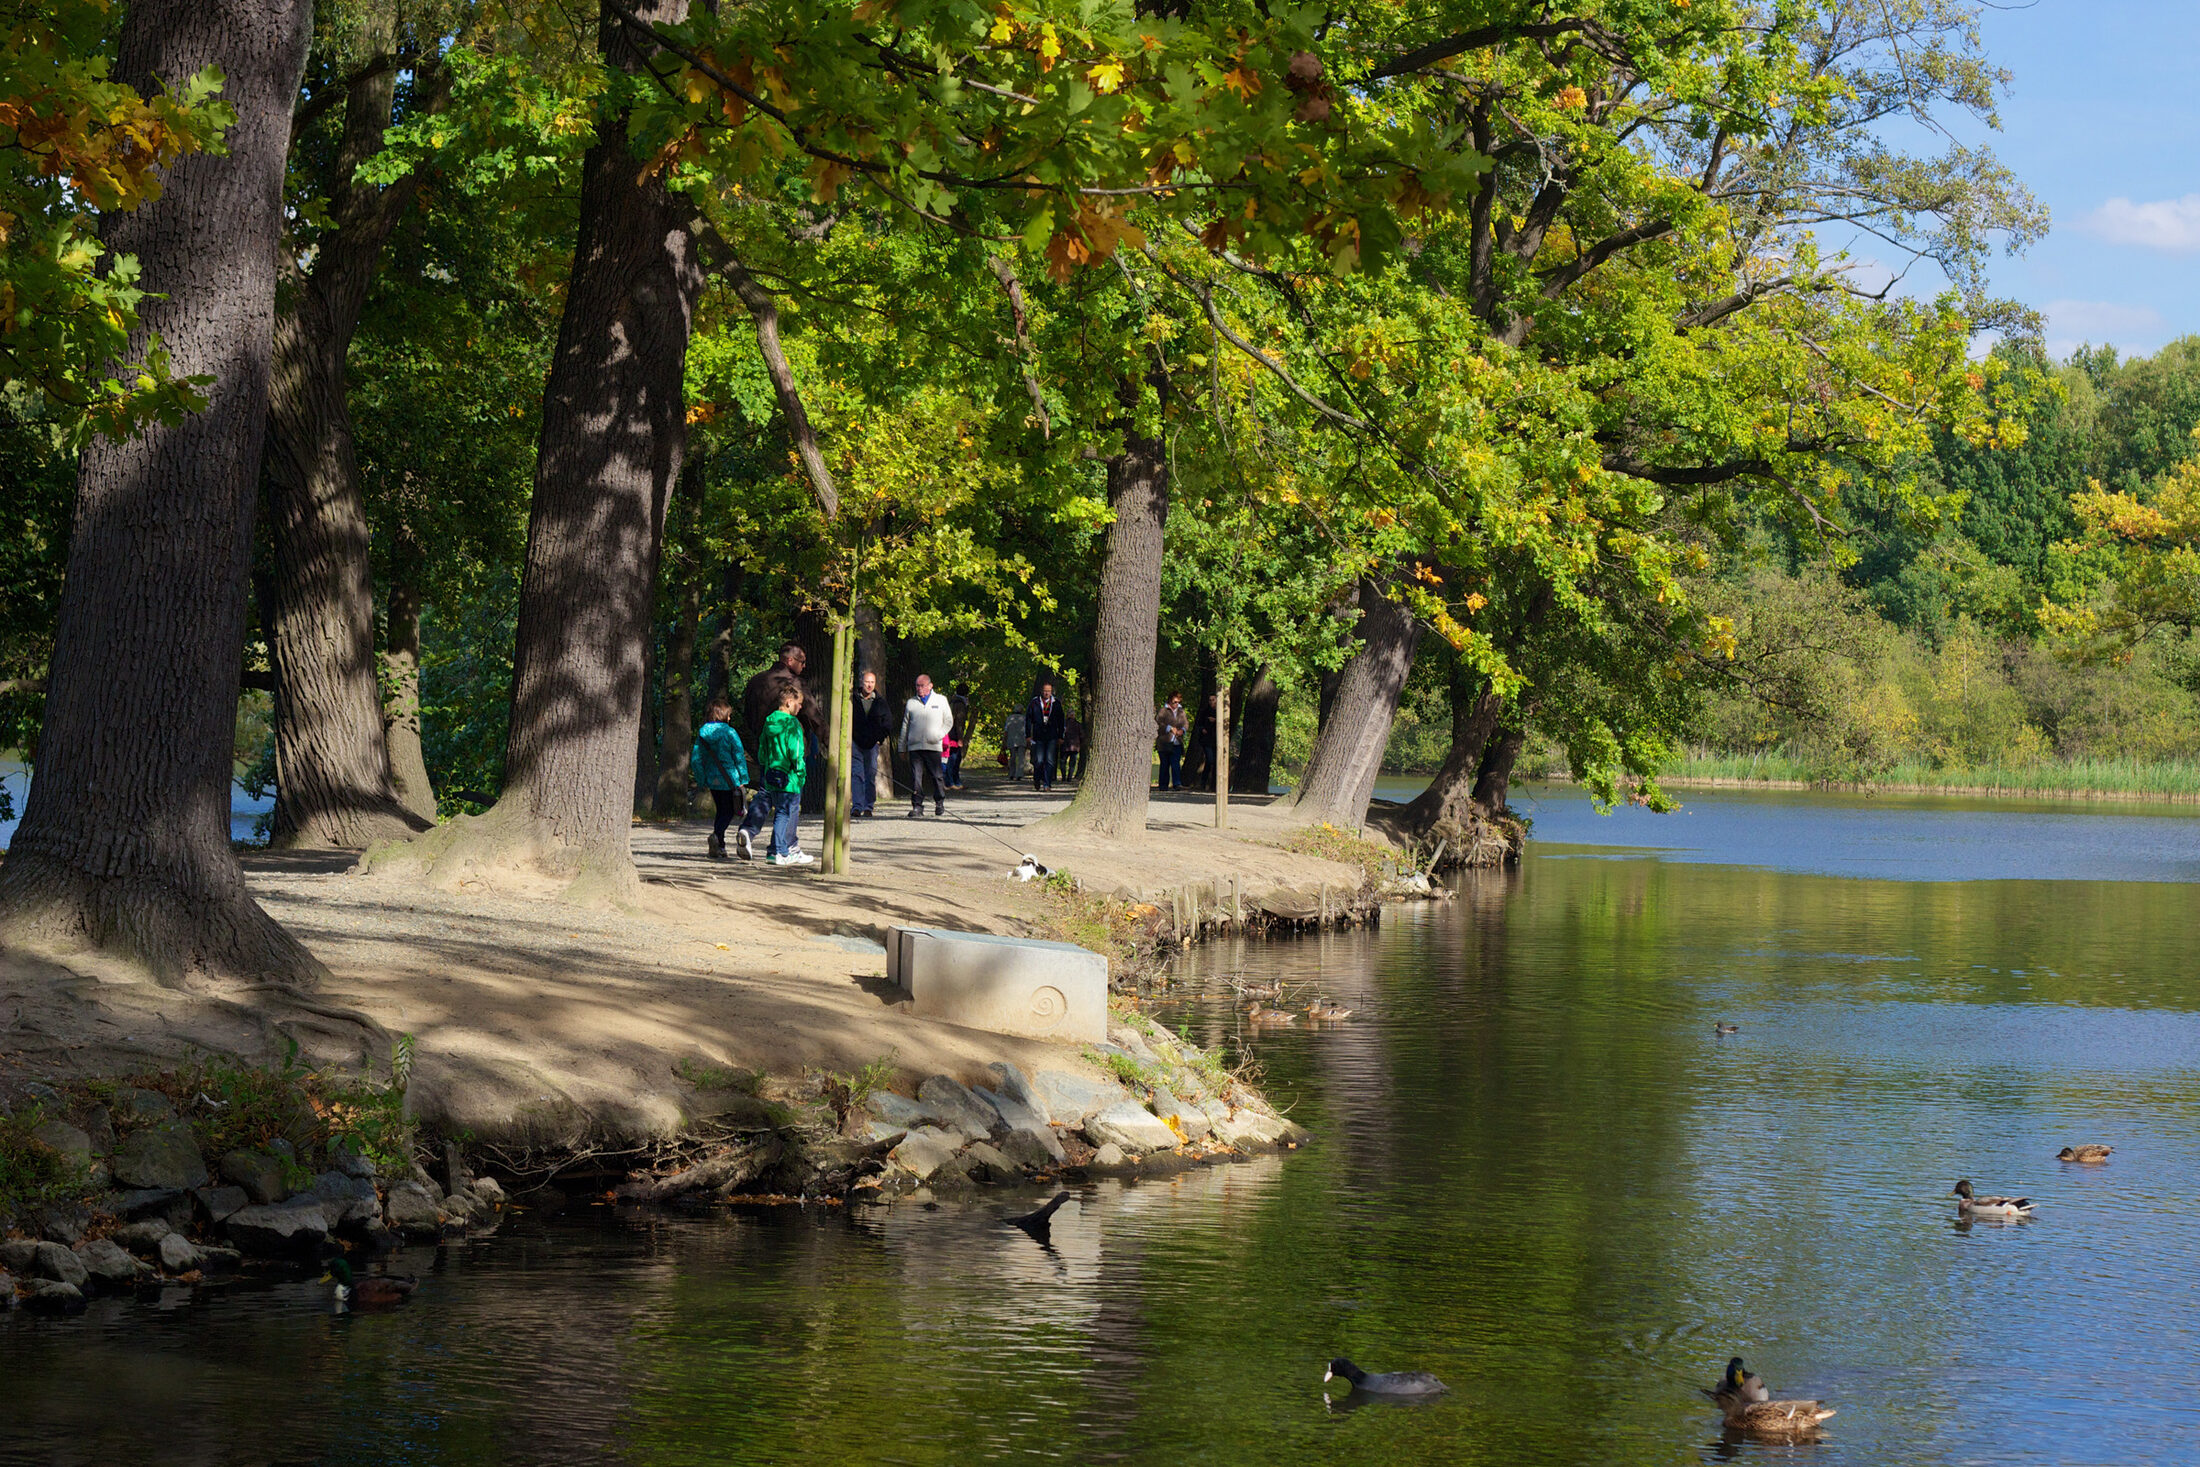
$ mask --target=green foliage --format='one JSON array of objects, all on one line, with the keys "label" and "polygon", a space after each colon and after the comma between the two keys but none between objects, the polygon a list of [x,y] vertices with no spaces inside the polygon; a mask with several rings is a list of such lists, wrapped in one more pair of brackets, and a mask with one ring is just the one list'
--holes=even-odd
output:
[{"label": "green foliage", "polygon": [[1284,841],[1274,843],[1281,849],[1361,869],[1365,885],[1374,885],[1380,881],[1384,864],[1395,858],[1395,853],[1388,847],[1338,828],[1326,821],[1294,833]]},{"label": "green foliage", "polygon": [[816,1072],[821,1095],[834,1112],[838,1124],[844,1131],[861,1112],[869,1097],[892,1079],[897,1067],[897,1052],[890,1050],[850,1074],[821,1070]]},{"label": "green foliage", "polygon": [[224,78],[212,65],[145,96],[109,76],[118,15],[104,0],[5,0],[0,5],[0,381],[24,385],[56,412],[55,426],[75,442],[92,433],[127,438],[149,422],[174,423],[204,403],[197,391],[209,378],[176,379],[157,336],[130,351],[139,306],[145,299],[135,256],[109,256],[94,230],[98,213],[131,211],[158,198],[167,169],[190,155],[219,151],[235,111],[217,98]]},{"label": "green foliage", "polygon": [[88,1184],[86,1172],[66,1155],[37,1140],[33,1133],[48,1117],[42,1107],[33,1105],[14,1115],[0,1114],[0,1217],[12,1217],[35,1205],[80,1194]]}]

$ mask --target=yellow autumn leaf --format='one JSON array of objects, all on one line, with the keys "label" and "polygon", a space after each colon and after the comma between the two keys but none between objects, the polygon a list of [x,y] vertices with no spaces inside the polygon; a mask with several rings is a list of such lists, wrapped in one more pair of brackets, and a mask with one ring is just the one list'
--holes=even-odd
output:
[{"label": "yellow autumn leaf", "polygon": [[1013,38],[1014,26],[1008,13],[1004,11],[996,19],[989,32],[989,39],[995,42],[1005,42]]},{"label": "yellow autumn leaf", "polygon": [[1570,110],[1578,109],[1586,105],[1587,97],[1585,91],[1577,85],[1568,85],[1560,90],[1554,99],[1559,107]]},{"label": "yellow autumn leaf", "polygon": [[1049,69],[1062,54],[1062,47],[1053,25],[1049,24],[1042,27],[1039,53],[1041,60],[1042,70]]},{"label": "yellow autumn leaf", "polygon": [[1121,61],[1112,58],[1095,65],[1087,71],[1086,76],[1096,91],[1105,94],[1113,93],[1122,85],[1125,75],[1125,67]]}]

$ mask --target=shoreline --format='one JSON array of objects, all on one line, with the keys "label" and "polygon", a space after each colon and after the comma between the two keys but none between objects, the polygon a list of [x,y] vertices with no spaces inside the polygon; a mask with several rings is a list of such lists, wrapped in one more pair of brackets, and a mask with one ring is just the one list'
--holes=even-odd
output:
[{"label": "shoreline", "polygon": [[[1155,799],[1146,841],[1125,846],[1026,830],[1063,803],[1001,784],[959,801],[961,819],[857,821],[853,869],[834,878],[704,857],[705,820],[633,827],[642,898],[621,911],[588,910],[522,891],[450,890],[351,874],[348,852],[258,852],[244,858],[256,898],[330,966],[332,977],[310,995],[203,993],[156,987],[139,975],[0,952],[0,998],[18,1017],[0,1059],[0,1125],[33,1131],[76,1170],[0,1216],[0,1263],[28,1304],[70,1313],[87,1289],[148,1287],[220,1267],[307,1265],[337,1243],[379,1250],[395,1237],[458,1237],[493,1228],[509,1206],[562,1205],[560,1182],[652,1205],[922,1200],[979,1187],[1158,1173],[1300,1147],[1309,1137],[1223,1062],[1112,1000],[1103,1044],[1019,1038],[918,1017],[885,977],[885,929],[911,925],[1059,939],[1073,918],[1133,939],[1125,954],[1148,963],[1206,936],[1376,921],[1384,895],[1372,851],[1352,866],[1286,848],[1300,824],[1251,800],[1233,807],[1233,829],[1213,831],[1205,801]],[[226,1065],[227,1084],[289,1097],[290,1127],[231,1134],[226,1092],[189,1068],[209,1056]],[[1078,878],[1078,896],[1008,879],[1017,851],[1035,844],[1044,863]],[[402,1108],[406,1139],[377,1148],[330,1118]],[[1138,972],[1113,971],[1111,990],[1135,988]]]}]

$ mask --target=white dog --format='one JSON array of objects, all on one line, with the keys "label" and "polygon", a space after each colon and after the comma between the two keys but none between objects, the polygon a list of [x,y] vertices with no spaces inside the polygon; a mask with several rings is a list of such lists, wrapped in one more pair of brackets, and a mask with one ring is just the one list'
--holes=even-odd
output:
[{"label": "white dog", "polygon": [[1009,879],[1025,882],[1050,875],[1049,868],[1038,862],[1035,856],[1027,854],[1022,857],[1020,864],[1009,873]]}]

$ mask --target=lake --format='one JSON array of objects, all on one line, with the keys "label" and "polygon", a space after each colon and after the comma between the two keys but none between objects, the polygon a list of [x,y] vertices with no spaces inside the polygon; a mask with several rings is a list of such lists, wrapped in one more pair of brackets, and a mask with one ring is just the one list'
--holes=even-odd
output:
[{"label": "lake", "polygon": [[[272,791],[255,797],[239,785],[232,784],[231,840],[248,844],[265,844],[266,834],[259,822],[273,811],[275,800]],[[24,809],[32,773],[20,760],[0,758],[0,790],[5,792],[11,813],[0,819],[0,850],[5,850],[11,841]]]},{"label": "lake", "polygon": [[[1052,1253],[997,1223],[1022,1200],[1002,1193],[938,1209],[815,1209],[678,1221],[583,1206],[551,1225],[521,1219],[492,1241],[407,1255],[427,1282],[401,1312],[340,1316],[305,1282],[98,1304],[77,1322],[0,1318],[0,1450],[22,1461],[836,1463],[1596,1464],[1806,1460],[1828,1464],[2185,1463],[2200,1457],[2200,1135],[2199,818],[2140,808],[1692,793],[1681,816],[1594,815],[1575,790],[1521,790],[1538,836],[1518,871],[1465,876],[1453,901],[1390,910],[1378,931],[1205,947],[1182,960],[1156,1018],[1254,1057],[1270,1094],[1318,1132],[1307,1151],[1150,1182],[1086,1186],[1056,1220]],[[1809,1446],[1727,1440],[1696,1390],[1738,1352],[1782,1394],[1825,1397],[1840,1412]],[[1431,1369],[1454,1389],[1428,1406],[1355,1405],[1319,1379],[1335,1353],[1371,1369]],[[1278,981],[1351,1007],[1344,1023],[1247,1033],[1231,983]],[[2038,1201],[2030,1223],[1959,1225],[1948,1192],[1958,1176]],[[2083,1140],[2117,1147],[2104,1167],[2061,1167],[2056,1149]]]}]

